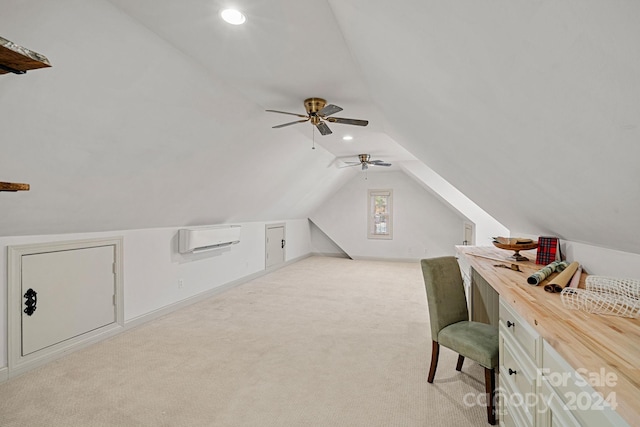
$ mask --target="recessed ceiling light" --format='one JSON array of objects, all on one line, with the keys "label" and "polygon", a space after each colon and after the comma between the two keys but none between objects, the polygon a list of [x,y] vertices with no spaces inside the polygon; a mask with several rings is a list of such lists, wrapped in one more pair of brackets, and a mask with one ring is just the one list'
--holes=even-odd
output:
[{"label": "recessed ceiling light", "polygon": [[230,24],[235,25],[239,25],[243,24],[246,20],[246,16],[239,11],[234,9],[226,9],[222,10],[220,14],[223,20]]},{"label": "recessed ceiling light", "polygon": [[344,141],[348,141],[353,140],[353,136],[347,135],[342,138]]}]

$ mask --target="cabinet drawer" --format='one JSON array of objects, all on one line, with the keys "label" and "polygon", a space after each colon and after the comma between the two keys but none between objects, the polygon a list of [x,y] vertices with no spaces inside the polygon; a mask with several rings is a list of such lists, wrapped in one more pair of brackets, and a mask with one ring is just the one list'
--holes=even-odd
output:
[{"label": "cabinet drawer", "polygon": [[526,421],[527,425],[534,425],[535,418],[536,392],[536,369],[530,360],[525,356],[514,346],[512,341],[509,336],[501,332],[500,339],[500,383],[504,390],[509,395],[504,395],[505,403],[505,407],[510,406],[513,410],[515,406],[519,416]]},{"label": "cabinet drawer", "polygon": [[559,396],[550,386],[546,378],[543,378],[541,382],[541,400],[542,404],[540,410],[540,427],[581,427],[581,425],[567,408]]},{"label": "cabinet drawer", "polygon": [[501,351],[503,358],[503,364],[500,368],[500,372],[501,376],[508,377],[510,381],[515,387],[514,391],[523,394],[535,392],[534,385],[535,372],[532,373],[529,364],[520,357],[516,356],[517,352],[509,344],[509,340],[502,345]]},{"label": "cabinet drawer", "polygon": [[503,405],[503,409],[500,418],[500,426],[505,427],[519,427],[513,414],[514,410],[507,401]]},{"label": "cabinet drawer", "polygon": [[593,376],[592,381],[609,381],[604,370],[597,372],[589,372],[581,369],[577,370],[573,368],[556,352],[554,348],[543,340],[542,363],[542,382],[545,387],[551,390],[564,410],[580,421],[580,425],[587,427],[629,426],[614,409],[611,404],[617,404],[615,390],[605,395],[596,391],[589,382],[589,378]]},{"label": "cabinet drawer", "polygon": [[539,361],[539,353],[540,343],[539,334],[525,321],[506,303],[500,298],[499,314],[500,322],[504,327],[505,333],[512,337],[521,347],[524,353],[537,365]]},{"label": "cabinet drawer", "polygon": [[500,379],[500,392],[498,396],[499,402],[500,414],[499,412],[500,425],[507,427],[533,427],[533,421],[524,409],[525,404],[520,398],[521,395],[514,393],[509,383]]}]

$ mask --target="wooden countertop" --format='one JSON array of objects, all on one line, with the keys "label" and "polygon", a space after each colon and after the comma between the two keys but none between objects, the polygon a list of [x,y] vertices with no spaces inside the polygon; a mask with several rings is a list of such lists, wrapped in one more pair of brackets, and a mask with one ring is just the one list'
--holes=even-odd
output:
[{"label": "wooden countertop", "polygon": [[[512,253],[494,247],[456,246],[457,250],[480,275],[575,369],[583,368],[592,373],[600,373],[603,367],[606,373],[613,372],[617,377],[617,382],[612,388],[605,384],[592,387],[605,396],[614,391],[618,404],[616,411],[631,425],[637,425],[640,419],[640,319],[635,319],[593,314],[578,310],[565,309],[559,294],[544,292],[544,286],[555,274],[537,286],[529,285],[525,279],[544,266],[535,264],[535,250],[520,252],[531,261],[506,261]],[[487,259],[480,256],[504,259],[506,263],[516,263],[523,272],[494,267],[499,261]]]}]

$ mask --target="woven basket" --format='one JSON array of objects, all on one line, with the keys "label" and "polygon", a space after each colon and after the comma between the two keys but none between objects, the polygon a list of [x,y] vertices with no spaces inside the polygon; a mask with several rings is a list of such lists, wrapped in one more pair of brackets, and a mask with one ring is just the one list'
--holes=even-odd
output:
[{"label": "woven basket", "polygon": [[590,313],[619,316],[623,317],[636,318],[640,317],[640,280],[634,279],[625,279],[602,276],[588,276],[586,280],[586,289],[568,288],[564,288],[561,293],[561,299],[565,308],[582,310]]}]

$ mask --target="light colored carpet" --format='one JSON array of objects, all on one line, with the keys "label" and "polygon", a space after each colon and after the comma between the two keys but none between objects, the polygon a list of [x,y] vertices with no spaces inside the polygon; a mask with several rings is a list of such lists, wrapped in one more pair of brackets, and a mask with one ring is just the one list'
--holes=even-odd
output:
[{"label": "light colored carpet", "polygon": [[464,404],[465,394],[482,395],[484,388],[483,368],[467,360],[462,373],[455,371],[456,354],[443,347],[435,383],[426,383],[431,347],[424,283],[418,263],[359,261],[325,257],[311,257],[77,352],[0,385],[0,426],[261,426],[486,426],[486,408]]}]

